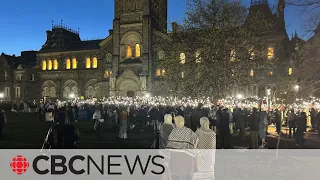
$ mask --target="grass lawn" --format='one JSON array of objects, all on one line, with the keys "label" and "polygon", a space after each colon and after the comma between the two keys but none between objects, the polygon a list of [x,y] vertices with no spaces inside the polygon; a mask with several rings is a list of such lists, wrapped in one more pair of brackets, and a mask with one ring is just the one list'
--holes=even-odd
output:
[{"label": "grass lawn", "polygon": [[[39,121],[37,113],[33,114],[25,113],[6,113],[8,123],[7,121],[4,128],[4,141],[0,141],[0,148],[13,149],[41,149],[45,137],[50,126],[48,122]],[[129,131],[128,135],[130,139],[123,140],[118,138],[117,127],[115,126],[108,128],[104,127],[104,136],[102,140],[98,138],[93,130],[93,125],[92,121],[80,121],[74,124],[79,129],[80,135],[80,139],[78,143],[78,148],[87,149],[94,149],[98,148],[105,149],[130,149],[137,148],[139,149],[150,148],[153,142],[155,136],[149,128],[145,133],[141,133],[137,130]]]}]

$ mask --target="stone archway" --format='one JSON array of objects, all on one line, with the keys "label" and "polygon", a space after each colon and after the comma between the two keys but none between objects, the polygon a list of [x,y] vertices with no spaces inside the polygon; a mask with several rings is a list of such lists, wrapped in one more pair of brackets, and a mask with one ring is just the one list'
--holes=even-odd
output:
[{"label": "stone archway", "polygon": [[54,81],[50,80],[45,81],[42,85],[41,88],[42,94],[41,92],[42,97],[44,97],[55,98],[56,96],[56,83],[55,85]]},{"label": "stone archway", "polygon": [[79,93],[78,84],[75,80],[68,80],[63,84],[62,88],[63,94],[63,98],[66,99],[71,97],[72,94],[74,97],[78,97]]},{"label": "stone archway", "polygon": [[128,91],[130,96],[131,95],[133,94],[134,95],[138,93],[136,92],[141,90],[140,89],[139,78],[132,70],[128,69],[127,70],[123,72],[121,76],[117,79],[116,84],[117,89],[118,93],[118,95],[123,96],[128,96]]}]

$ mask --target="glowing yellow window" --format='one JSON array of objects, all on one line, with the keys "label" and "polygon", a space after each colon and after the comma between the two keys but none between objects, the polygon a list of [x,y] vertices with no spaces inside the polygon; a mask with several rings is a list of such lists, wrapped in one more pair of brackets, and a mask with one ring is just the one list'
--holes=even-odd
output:
[{"label": "glowing yellow window", "polygon": [[230,60],[231,62],[235,62],[236,60],[236,51],[234,50],[233,49],[230,53]]},{"label": "glowing yellow window", "polygon": [[94,57],[93,60],[92,64],[92,68],[97,68],[98,66],[98,62],[96,57]]},{"label": "glowing yellow window", "polygon": [[72,69],[77,69],[77,60],[78,59],[74,58],[72,60]]},{"label": "glowing yellow window", "polygon": [[268,50],[268,59],[270,59],[274,58],[274,48],[273,47],[269,47]]},{"label": "glowing yellow window", "polygon": [[140,57],[141,55],[141,48],[140,44],[136,44],[135,47],[135,55],[136,57]]},{"label": "glowing yellow window", "polygon": [[53,69],[56,70],[58,69],[58,64],[57,60],[54,60],[53,63]]},{"label": "glowing yellow window", "polygon": [[70,59],[66,59],[66,69],[70,69],[71,68],[71,64]]},{"label": "glowing yellow window", "polygon": [[164,76],[162,77],[166,76],[166,72],[163,68],[162,73],[161,75]]},{"label": "glowing yellow window", "polygon": [[52,61],[50,60],[48,60],[48,70],[52,70]]},{"label": "glowing yellow window", "polygon": [[181,64],[185,64],[186,58],[186,57],[185,53],[181,53],[180,56],[180,62]]},{"label": "glowing yellow window", "polygon": [[268,73],[269,76],[273,76],[273,72],[272,71]]},{"label": "glowing yellow window", "polygon": [[126,51],[126,58],[132,58],[132,49],[131,45],[128,45]]},{"label": "glowing yellow window", "polygon": [[249,51],[250,55],[250,59],[253,59],[255,55],[255,53],[253,49],[251,48]]},{"label": "glowing yellow window", "polygon": [[201,63],[200,51],[198,51],[200,50],[196,51],[196,63]]},{"label": "glowing yellow window", "polygon": [[253,69],[251,69],[250,74],[251,78],[252,77],[254,76],[254,72]]},{"label": "glowing yellow window", "polygon": [[47,68],[47,64],[45,60],[43,60],[42,63],[42,70],[46,70]]},{"label": "glowing yellow window", "polygon": [[110,76],[109,71],[105,71],[105,78],[109,78]]},{"label": "glowing yellow window", "polygon": [[86,58],[86,68],[89,69],[91,68],[91,62],[90,58]]},{"label": "glowing yellow window", "polygon": [[288,72],[289,74],[290,77],[292,75],[293,71],[292,67],[291,69],[290,67]]},{"label": "glowing yellow window", "polygon": [[159,69],[157,69],[156,73],[157,77],[160,77],[161,75],[161,70]]}]

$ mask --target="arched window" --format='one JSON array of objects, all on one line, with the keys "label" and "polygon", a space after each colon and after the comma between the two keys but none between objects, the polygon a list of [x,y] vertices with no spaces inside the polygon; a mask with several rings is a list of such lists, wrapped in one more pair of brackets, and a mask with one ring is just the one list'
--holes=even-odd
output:
[{"label": "arched window", "polygon": [[132,58],[132,49],[131,45],[128,45],[126,51],[126,58]]},{"label": "arched window", "polygon": [[96,57],[94,57],[92,63],[92,68],[97,68],[98,66],[98,62]]},{"label": "arched window", "polygon": [[236,60],[236,51],[235,50],[231,50],[230,55],[230,62],[235,62]]},{"label": "arched window", "polygon": [[156,74],[157,77],[160,77],[161,75],[161,70],[159,69],[157,69]]},{"label": "arched window", "polygon": [[106,70],[105,73],[105,78],[107,79],[112,75],[112,71],[110,71]]},{"label": "arched window", "polygon": [[141,55],[141,48],[140,44],[136,44],[135,47],[135,57],[140,57]]},{"label": "arched window", "polygon": [[43,60],[42,63],[42,70],[46,70],[47,68],[47,64],[45,60]]},{"label": "arched window", "polygon": [[74,58],[72,60],[72,69],[77,69],[77,60],[78,59]]},{"label": "arched window", "polygon": [[185,64],[186,57],[185,53],[181,53],[180,56],[180,62],[181,64]]},{"label": "arched window", "polygon": [[54,87],[50,87],[50,97],[54,98],[55,96],[56,98],[56,88]]},{"label": "arched window", "polygon": [[250,74],[251,77],[255,76],[254,75],[254,71],[255,70],[251,69]]},{"label": "arched window", "polygon": [[86,58],[86,68],[89,69],[91,68],[91,59],[90,58]]},{"label": "arched window", "polygon": [[66,59],[66,69],[70,69],[71,68],[71,64],[70,59]]},{"label": "arched window", "polygon": [[47,67],[48,70],[52,70],[52,61],[50,60],[48,60],[48,69]]},{"label": "arched window", "polygon": [[164,77],[166,76],[166,72],[164,68],[162,71],[162,72],[161,76]]},{"label": "arched window", "polygon": [[289,76],[291,76],[293,72],[293,69],[291,68],[290,67],[288,72]]},{"label": "arched window", "polygon": [[53,68],[54,70],[58,70],[58,64],[57,60],[54,60],[53,63]]}]

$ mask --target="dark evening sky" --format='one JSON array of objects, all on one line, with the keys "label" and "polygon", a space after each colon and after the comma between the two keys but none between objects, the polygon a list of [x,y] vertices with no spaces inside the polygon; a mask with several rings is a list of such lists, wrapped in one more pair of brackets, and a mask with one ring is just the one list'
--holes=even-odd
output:
[{"label": "dark evening sky", "polygon": [[[80,27],[80,35],[82,40],[88,39],[103,38],[108,35],[108,30],[112,28],[112,24],[114,12],[114,0],[57,0],[53,1],[41,0],[14,0],[6,1],[2,0],[1,4],[0,19],[0,53],[13,54],[20,55],[20,52],[26,50],[39,50],[46,40],[46,30],[50,30],[52,21],[59,23],[62,18],[64,24],[76,30]],[[305,31],[303,27],[303,22],[304,18],[301,17],[301,12],[293,7],[287,7],[286,12],[286,24],[289,37],[296,29],[299,36],[305,39]],[[170,22],[175,21],[181,21],[184,15],[185,3],[186,0],[169,0],[169,12],[168,16]],[[269,0],[269,3],[272,8],[276,8],[277,2],[279,0]],[[243,0],[244,4],[249,6],[251,0]]]}]

